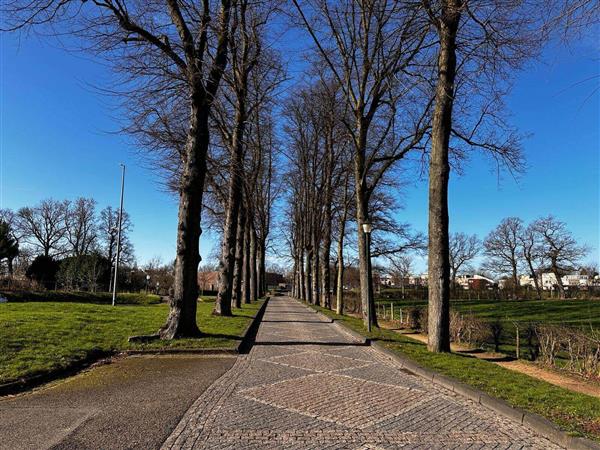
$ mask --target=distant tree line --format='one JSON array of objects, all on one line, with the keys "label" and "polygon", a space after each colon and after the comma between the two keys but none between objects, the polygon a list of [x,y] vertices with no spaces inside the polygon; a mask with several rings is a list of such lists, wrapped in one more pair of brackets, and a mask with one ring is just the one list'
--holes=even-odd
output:
[{"label": "distant tree line", "polygon": [[[37,205],[23,207],[15,211],[8,209],[0,209],[0,263],[8,278],[26,278],[48,288],[83,289],[94,291],[98,289],[108,289],[111,269],[116,257],[119,211],[109,206],[98,212],[95,199],[81,197],[72,201],[48,199],[40,201]],[[128,212],[124,212],[120,239],[121,259],[125,268],[135,266],[134,248],[129,238],[132,225]]]}]

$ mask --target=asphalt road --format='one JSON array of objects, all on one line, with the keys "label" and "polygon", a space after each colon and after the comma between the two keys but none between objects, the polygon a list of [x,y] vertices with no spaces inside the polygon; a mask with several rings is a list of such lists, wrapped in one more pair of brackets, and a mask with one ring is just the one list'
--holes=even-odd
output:
[{"label": "asphalt road", "polygon": [[186,355],[176,356],[129,357],[117,360],[113,363],[97,367],[76,376],[56,382],[32,392],[11,397],[0,398],[0,450],[43,449],[158,449],[180,420],[193,401],[234,364],[235,357],[209,357]]}]

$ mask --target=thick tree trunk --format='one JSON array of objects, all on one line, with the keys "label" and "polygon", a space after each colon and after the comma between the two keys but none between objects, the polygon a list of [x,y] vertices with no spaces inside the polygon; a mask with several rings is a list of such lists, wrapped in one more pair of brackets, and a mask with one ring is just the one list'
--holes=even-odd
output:
[{"label": "thick tree trunk", "polygon": [[264,297],[267,289],[266,282],[266,243],[262,237],[259,237],[257,242],[258,254],[258,278],[258,297]]},{"label": "thick tree trunk", "polygon": [[311,304],[313,303],[312,296],[312,289],[311,285],[312,281],[312,252],[307,252],[306,257],[305,279],[304,288],[306,297],[306,301]]},{"label": "thick tree trunk", "polygon": [[[373,293],[372,284],[372,280],[369,274],[370,261],[368,259],[368,252],[366,238],[362,225],[368,222],[369,218],[368,207],[368,193],[366,187],[366,180],[363,176],[364,172],[364,152],[359,152],[355,157],[355,182],[356,202],[357,234],[359,261],[359,272],[361,296],[361,311],[365,327],[368,322],[369,292]],[[377,321],[374,300],[371,303],[371,318],[373,326],[378,326]],[[362,148],[366,148],[366,137],[361,137]]]},{"label": "thick tree trunk", "polygon": [[319,277],[320,267],[318,247],[319,246],[315,245],[313,247],[314,249],[312,255],[312,298],[315,305],[319,306],[321,305],[320,300],[319,283],[320,275]]},{"label": "thick tree trunk", "polygon": [[564,286],[562,281],[562,277],[558,268],[556,264],[554,262],[552,265],[552,272],[555,276],[558,289],[559,293],[560,299],[564,299],[566,298]]},{"label": "thick tree trunk", "polygon": [[257,291],[258,286],[257,273],[257,241],[256,234],[255,230],[251,227],[250,232],[250,301],[254,303],[257,299],[258,292]]},{"label": "thick tree trunk", "polygon": [[304,287],[305,285],[305,268],[304,253],[301,246],[299,252],[299,283],[298,287],[299,291],[299,298],[303,301],[307,301]]},{"label": "thick tree trunk", "polygon": [[538,300],[542,300],[542,294],[540,286],[538,277],[534,267],[530,260],[528,259],[527,261],[530,272],[530,274],[534,282],[535,287]]},{"label": "thick tree trunk", "polygon": [[459,0],[444,0],[442,8],[442,17],[438,25],[440,44],[438,59],[438,77],[432,126],[430,163],[429,172],[429,242],[428,275],[429,299],[428,328],[428,349],[433,352],[450,352],[449,321],[449,281],[450,276],[449,247],[448,185],[450,170],[448,155],[451,129],[454,92],[454,81],[456,73],[456,34],[460,18]]},{"label": "thick tree trunk", "polygon": [[331,252],[331,227],[332,217],[330,200],[328,200],[329,203],[325,205],[325,212],[322,250],[321,255],[321,291],[322,305],[326,308],[331,309],[331,270],[330,266]]},{"label": "thick tree trunk", "polygon": [[519,290],[520,284],[519,286],[518,269],[516,263],[513,263],[512,271],[513,291],[513,296],[515,300],[518,299],[519,294]]},{"label": "thick tree trunk", "polygon": [[186,156],[180,183],[178,222],[176,256],[174,274],[173,296],[170,302],[170,312],[166,322],[159,332],[162,339],[171,339],[183,337],[196,337],[200,335],[196,320],[198,293],[198,265],[200,261],[199,248],[201,209],[206,171],[206,160],[209,143],[208,114],[208,108],[198,105],[192,105],[190,124],[186,146]]},{"label": "thick tree trunk", "polygon": [[231,316],[231,301],[233,286],[233,270],[235,262],[236,248],[236,237],[239,211],[242,199],[242,173],[244,144],[243,139],[245,127],[245,105],[244,100],[241,96],[238,100],[236,116],[236,125],[232,141],[232,157],[230,165],[230,181],[228,194],[226,218],[223,232],[221,257],[219,263],[219,288],[213,314],[225,316]]},{"label": "thick tree trunk", "polygon": [[244,244],[243,267],[243,274],[242,295],[244,304],[249,304],[251,299],[250,287],[251,285],[250,262],[251,260],[251,240],[250,235],[251,229],[250,218],[247,213],[244,228]]},{"label": "thick tree trunk", "polygon": [[236,235],[235,256],[233,275],[233,281],[232,300],[231,304],[232,308],[240,308],[242,303],[242,290],[243,268],[244,244],[244,234],[245,214],[245,210],[242,205],[238,214]]},{"label": "thick tree trunk", "polygon": [[338,242],[337,251],[338,265],[337,270],[336,293],[336,310],[337,314],[343,314],[343,307],[344,309],[343,300],[343,279],[344,271],[343,248],[343,234],[341,234]]}]

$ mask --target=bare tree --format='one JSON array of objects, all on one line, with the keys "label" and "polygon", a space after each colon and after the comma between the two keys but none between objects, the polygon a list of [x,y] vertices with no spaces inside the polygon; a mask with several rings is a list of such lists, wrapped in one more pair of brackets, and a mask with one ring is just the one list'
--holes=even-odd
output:
[{"label": "bare tree", "polygon": [[390,263],[390,271],[393,279],[399,283],[401,287],[402,297],[404,300],[405,296],[405,287],[407,279],[411,274],[412,270],[413,260],[412,256],[409,254],[397,254],[393,255],[389,255],[388,259]]},{"label": "bare tree", "polygon": [[125,95],[127,106],[144,104],[143,113],[133,112],[143,126],[136,130],[147,137],[153,128],[161,129],[163,111],[187,111],[179,120],[185,132],[181,147],[167,151],[177,157],[166,165],[178,172],[176,187],[179,194],[179,203],[174,291],[166,324],[160,329],[160,336],[165,339],[198,336],[199,332],[196,322],[198,287],[197,278],[202,200],[207,168],[207,157],[210,141],[209,117],[227,62],[230,31],[231,0],[198,3],[185,0],[149,1],[127,0],[102,0],[84,3],[74,0],[16,0],[3,4],[4,29],[15,30],[41,26],[60,27],[62,33],[71,32],[92,40],[96,51],[103,53],[115,69],[126,75],[128,84],[121,94]]},{"label": "bare tree", "polygon": [[96,201],[91,198],[85,198],[81,197],[72,202],[68,202],[65,217],[65,227],[66,231],[65,236],[69,247],[69,251],[75,256],[79,256],[87,254],[94,250],[97,239],[96,208]]},{"label": "bare tree", "polygon": [[492,231],[487,235],[483,242],[484,249],[484,253],[487,258],[484,265],[490,271],[497,274],[508,274],[511,278],[513,290],[513,297],[517,299],[519,283],[518,273],[520,262],[520,237],[523,233],[523,224],[522,220],[516,217],[510,217],[502,220],[500,224]]},{"label": "bare tree", "polygon": [[[97,239],[103,256],[107,258],[111,265],[114,265],[116,257],[116,251],[118,235],[118,228],[119,210],[108,206],[101,211],[97,227]],[[134,258],[134,251],[133,246],[129,238],[129,234],[133,227],[128,213],[124,210],[121,226],[120,255],[120,259],[123,263],[128,264],[132,262]]]},{"label": "bare tree", "polygon": [[449,258],[451,274],[451,285],[456,287],[456,277],[459,272],[464,266],[477,257],[481,250],[482,243],[476,235],[468,235],[464,233],[457,233],[450,235],[449,248]]},{"label": "bare tree", "polygon": [[[436,74],[433,78],[435,89],[429,160],[429,256],[428,263],[429,305],[429,328],[428,347],[431,352],[450,352],[449,324],[450,268],[448,218],[448,184],[450,176],[450,157],[459,161],[467,156],[469,150],[481,150],[492,158],[498,169],[506,168],[510,171],[519,171],[522,167],[519,135],[506,123],[502,99],[510,88],[510,79],[522,63],[539,52],[544,36],[539,32],[544,1],[537,6],[526,2],[507,0],[484,2],[472,0],[421,0],[421,5],[428,17],[437,37]],[[459,111],[460,121],[452,115]]]},{"label": "bare tree", "polygon": [[[419,60],[429,29],[420,12],[406,3],[387,0],[377,0],[357,3],[351,0],[345,0],[332,4],[325,0],[309,0],[301,5],[298,0],[294,0],[300,21],[312,38],[322,62],[341,89],[349,113],[341,117],[351,138],[353,152],[357,231],[361,280],[361,297],[363,320],[367,321],[368,294],[373,290],[368,271],[366,240],[361,225],[370,221],[369,206],[371,196],[388,170],[412,150],[420,147],[428,126],[427,120],[430,104],[417,84],[420,78],[409,76],[411,70],[423,64]],[[375,318],[374,303],[370,317]]]},{"label": "bare tree", "polygon": [[538,299],[542,300],[542,289],[540,283],[539,275],[544,263],[544,256],[542,236],[535,227],[534,224],[531,224],[525,228],[523,228],[521,233],[518,237],[520,248],[520,256],[525,262],[528,272],[534,283]]},{"label": "bare tree", "polygon": [[579,245],[576,240],[568,229],[565,223],[550,215],[546,217],[536,220],[532,225],[532,229],[541,235],[541,244],[543,257],[547,260],[551,271],[554,274],[561,298],[565,298],[565,293],[562,278],[565,274],[574,269],[585,256],[589,253],[589,249],[585,246]]},{"label": "bare tree", "polygon": [[65,221],[68,209],[68,203],[64,201],[56,201],[52,199],[43,200],[34,207],[25,207],[20,209],[17,214],[19,231],[25,241],[31,245],[47,257],[53,257],[63,255],[66,251],[65,240],[66,228]]}]

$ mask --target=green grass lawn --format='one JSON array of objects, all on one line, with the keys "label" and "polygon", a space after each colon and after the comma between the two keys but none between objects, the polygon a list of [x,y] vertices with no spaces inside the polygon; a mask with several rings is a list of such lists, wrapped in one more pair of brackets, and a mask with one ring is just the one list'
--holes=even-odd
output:
[{"label": "green grass lawn", "polygon": [[128,336],[155,333],[164,323],[168,314],[168,306],[164,304],[136,304],[115,306],[61,301],[57,302],[25,302],[0,304],[0,384],[26,377],[68,367],[95,354],[104,354],[128,349],[185,348],[230,348],[236,345],[261,303],[255,303],[234,311],[234,317],[212,316],[214,301],[199,302],[197,317],[199,327],[205,336],[199,339],[183,339],[171,341],[156,341],[146,344],[128,344]]},{"label": "green grass lawn", "polygon": [[340,320],[349,327],[366,336],[377,339],[392,350],[413,360],[423,366],[466,383],[496,397],[504,400],[512,405],[544,416],[558,424],[568,431],[578,435],[582,435],[600,442],[600,399],[570,391],[519,373],[508,370],[495,364],[474,358],[457,354],[436,354],[428,352],[424,344],[389,330],[375,328],[371,334],[367,333],[360,318],[340,316],[331,311],[315,307],[326,315]]},{"label": "green grass lawn", "polygon": [[[451,300],[451,307],[464,313],[471,313],[486,320],[491,320],[497,318],[504,320],[524,322],[539,322],[558,323],[571,326],[600,328],[600,300],[495,300]],[[427,307],[427,300],[397,300],[393,301],[381,299],[376,299],[377,302],[387,305],[393,302],[395,306],[400,308],[414,306]]]}]

